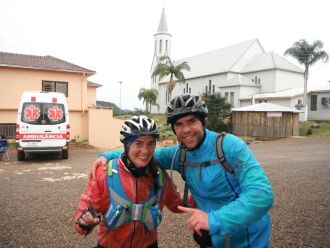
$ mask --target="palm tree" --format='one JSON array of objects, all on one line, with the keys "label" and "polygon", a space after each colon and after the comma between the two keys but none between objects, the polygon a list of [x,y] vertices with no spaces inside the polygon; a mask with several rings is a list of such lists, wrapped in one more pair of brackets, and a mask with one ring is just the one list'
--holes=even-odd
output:
[{"label": "palm tree", "polygon": [[156,105],[158,107],[160,106],[155,102],[157,101],[158,91],[155,89],[149,89],[141,88],[138,95],[139,100],[143,99],[143,104],[146,104],[145,112],[147,113],[151,111],[151,107],[152,105]]},{"label": "palm tree", "polygon": [[[183,62],[178,65],[174,65],[174,63],[170,58],[169,56],[164,56],[160,58],[160,61],[155,68],[151,76],[153,78],[154,78],[158,76],[160,80],[166,76],[170,76],[169,82],[167,82],[168,101],[169,99],[170,101],[172,94],[172,92],[175,86],[176,82],[185,82],[185,78],[183,72],[183,70],[190,71],[190,67],[187,62]],[[174,78],[178,79],[175,82]]]},{"label": "palm tree", "polygon": [[[323,46],[323,42],[319,40],[314,41],[311,45],[305,39],[301,39],[293,44],[293,46],[289,48],[285,51],[284,55],[289,55],[296,59],[300,64],[304,65],[305,69],[304,74],[304,96],[303,103],[306,108],[307,102],[307,83],[309,76],[309,70],[310,66],[322,59],[326,62],[328,61],[328,55],[323,49],[322,51]],[[308,111],[305,107],[305,109],[306,115]]]}]

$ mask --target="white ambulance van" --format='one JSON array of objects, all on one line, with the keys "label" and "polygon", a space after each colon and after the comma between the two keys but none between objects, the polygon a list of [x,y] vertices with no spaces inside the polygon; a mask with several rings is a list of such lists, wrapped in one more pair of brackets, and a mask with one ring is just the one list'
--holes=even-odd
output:
[{"label": "white ambulance van", "polygon": [[65,95],[61,93],[49,92],[39,92],[25,91],[22,95],[20,104],[18,110],[16,130],[17,157],[19,161],[24,161],[27,153],[56,152],[60,152],[63,159],[67,159],[69,154],[69,141],[70,131],[68,107]]}]

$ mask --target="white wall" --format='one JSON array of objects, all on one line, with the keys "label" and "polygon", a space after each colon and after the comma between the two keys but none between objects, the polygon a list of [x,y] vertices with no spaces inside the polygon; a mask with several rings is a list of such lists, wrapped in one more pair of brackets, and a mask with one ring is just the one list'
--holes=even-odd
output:
[{"label": "white wall", "polygon": [[304,86],[304,78],[303,74],[299,73],[286,71],[282,70],[276,70],[276,84],[275,91],[279,91],[291,88],[303,88]]},{"label": "white wall", "polygon": [[255,79],[255,77],[260,78],[260,84],[261,86],[260,93],[264,93],[275,92],[276,86],[275,88],[276,78],[276,70],[268,70],[266,71],[262,71],[250,73],[242,74],[246,77],[252,80],[253,79]]},{"label": "white wall", "polygon": [[[321,104],[321,98],[324,97],[330,97],[330,89],[329,92],[319,92],[308,94],[308,109],[309,107],[308,114],[308,119],[313,120],[330,120],[330,107],[327,107]],[[317,95],[317,111],[310,111],[311,105],[311,95]]]}]

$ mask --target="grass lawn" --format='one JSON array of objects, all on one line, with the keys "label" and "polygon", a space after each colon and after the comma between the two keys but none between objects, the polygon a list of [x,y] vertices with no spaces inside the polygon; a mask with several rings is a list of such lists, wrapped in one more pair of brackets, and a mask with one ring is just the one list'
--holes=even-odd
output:
[{"label": "grass lawn", "polygon": [[[311,121],[306,121],[308,122],[300,122],[299,125],[299,135],[302,136],[307,136],[308,130],[310,129],[312,132],[312,134],[308,135],[308,136],[315,137],[330,137],[330,122]],[[318,124],[319,126],[319,128],[312,128],[313,124]]]}]

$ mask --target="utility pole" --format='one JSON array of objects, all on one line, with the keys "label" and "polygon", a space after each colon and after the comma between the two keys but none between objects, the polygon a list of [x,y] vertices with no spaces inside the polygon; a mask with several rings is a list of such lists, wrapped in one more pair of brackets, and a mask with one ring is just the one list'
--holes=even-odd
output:
[{"label": "utility pole", "polygon": [[117,82],[120,84],[120,98],[119,105],[120,111],[119,109],[119,114],[121,117],[121,88],[122,82],[121,81]]}]

